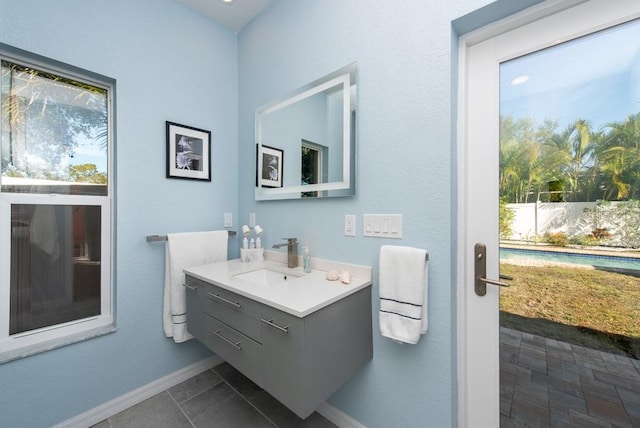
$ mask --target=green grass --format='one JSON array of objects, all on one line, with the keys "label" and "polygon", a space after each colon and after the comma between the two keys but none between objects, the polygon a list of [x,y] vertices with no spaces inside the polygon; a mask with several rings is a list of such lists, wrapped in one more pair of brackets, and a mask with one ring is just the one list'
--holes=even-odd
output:
[{"label": "green grass", "polygon": [[514,277],[510,288],[501,288],[500,299],[500,321],[502,326],[595,349],[627,355],[640,360],[640,277],[625,274],[592,269],[560,267],[556,266],[519,266],[502,263],[501,273]]}]

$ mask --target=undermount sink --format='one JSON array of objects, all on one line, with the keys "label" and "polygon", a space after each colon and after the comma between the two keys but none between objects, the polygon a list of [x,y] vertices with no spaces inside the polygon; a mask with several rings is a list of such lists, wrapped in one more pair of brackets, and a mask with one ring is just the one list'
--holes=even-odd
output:
[{"label": "undermount sink", "polygon": [[283,285],[295,278],[301,276],[297,274],[286,273],[264,268],[235,275],[236,278],[248,281],[257,284],[272,286]]}]

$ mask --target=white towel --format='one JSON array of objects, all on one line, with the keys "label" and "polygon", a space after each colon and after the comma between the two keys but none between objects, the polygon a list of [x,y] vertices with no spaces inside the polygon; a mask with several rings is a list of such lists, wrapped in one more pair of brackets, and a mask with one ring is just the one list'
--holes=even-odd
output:
[{"label": "white towel", "polygon": [[166,337],[172,337],[177,344],[186,341],[194,337],[187,331],[186,324],[187,320],[186,307],[186,293],[184,285],[185,277],[183,270],[188,267],[212,263],[227,260],[227,250],[228,232],[224,230],[214,231],[168,234],[166,246],[164,299],[163,310],[163,329]]},{"label": "white towel", "polygon": [[426,250],[409,247],[384,245],[380,249],[379,272],[379,288],[380,300],[379,323],[381,335],[401,343],[416,344],[420,338],[421,334],[425,334],[428,326],[427,313],[428,298],[427,275],[427,269],[428,263]]}]

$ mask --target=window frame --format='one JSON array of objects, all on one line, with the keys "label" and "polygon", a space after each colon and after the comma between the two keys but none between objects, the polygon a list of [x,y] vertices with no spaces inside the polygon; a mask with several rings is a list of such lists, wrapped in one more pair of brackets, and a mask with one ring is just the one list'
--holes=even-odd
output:
[{"label": "window frame", "polygon": [[38,70],[107,90],[107,195],[81,195],[49,193],[24,193],[2,192],[2,181],[0,176],[0,227],[6,230],[11,227],[11,206],[15,204],[56,205],[80,205],[101,206],[101,307],[99,315],[9,335],[10,321],[11,233],[0,233],[0,363],[6,362],[113,332],[116,330],[115,244],[116,194],[114,159],[115,155],[116,80],[112,78],[0,43],[0,59],[34,68]]}]

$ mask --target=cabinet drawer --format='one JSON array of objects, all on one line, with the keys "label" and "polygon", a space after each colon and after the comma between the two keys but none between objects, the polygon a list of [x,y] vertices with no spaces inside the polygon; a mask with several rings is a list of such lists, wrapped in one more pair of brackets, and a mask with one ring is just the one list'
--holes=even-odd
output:
[{"label": "cabinet drawer", "polygon": [[231,293],[216,287],[206,287],[204,295],[204,312],[214,317],[246,335],[261,343],[261,334],[259,318],[261,304],[233,293]]},{"label": "cabinet drawer", "polygon": [[260,386],[262,385],[262,354],[261,345],[224,323],[206,314],[206,339],[205,344],[218,355],[253,381]]},{"label": "cabinet drawer", "polygon": [[214,303],[232,310],[235,312],[243,314],[258,320],[263,305],[253,300],[240,295],[212,285],[207,285],[205,289],[205,312],[209,313],[210,310],[215,310],[216,306],[212,306],[212,303]]},{"label": "cabinet drawer", "polygon": [[255,319],[259,319],[261,309],[263,305],[255,301],[206,282],[187,274],[185,282],[188,287],[195,288],[204,288],[205,305],[204,310],[209,314],[210,308],[209,302],[216,302],[236,312],[242,313]]}]

